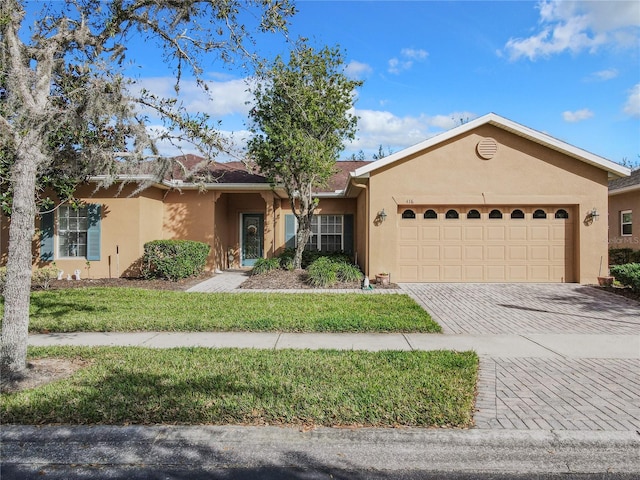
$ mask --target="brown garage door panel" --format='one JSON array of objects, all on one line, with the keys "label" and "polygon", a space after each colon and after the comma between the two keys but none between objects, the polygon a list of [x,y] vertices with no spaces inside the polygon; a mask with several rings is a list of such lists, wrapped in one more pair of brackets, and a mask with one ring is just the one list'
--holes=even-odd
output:
[{"label": "brown garage door panel", "polygon": [[[574,223],[571,207],[474,207],[482,214],[480,219],[466,218],[467,207],[426,207],[414,207],[416,219],[402,219],[398,213],[398,264],[400,270],[396,280],[409,282],[573,282]],[[435,209],[438,213],[438,219],[423,219],[423,212],[428,209]],[[453,208],[459,212],[459,219],[446,219],[444,213]],[[560,208],[569,212],[569,219],[556,219],[554,214]],[[504,218],[490,219],[488,213],[495,209],[501,210]],[[525,218],[511,218],[510,213],[516,208],[525,212]],[[533,218],[533,212],[540,209],[546,212],[547,218]]]}]

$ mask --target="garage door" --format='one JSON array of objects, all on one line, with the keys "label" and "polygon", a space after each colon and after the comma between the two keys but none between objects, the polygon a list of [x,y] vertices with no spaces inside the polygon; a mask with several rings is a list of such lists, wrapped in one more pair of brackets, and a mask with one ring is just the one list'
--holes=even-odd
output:
[{"label": "garage door", "polygon": [[502,206],[484,207],[417,207],[401,207],[398,211],[398,263],[400,271],[396,281],[414,282],[574,282],[573,266],[574,226],[573,210],[568,206],[548,207],[506,207]]}]

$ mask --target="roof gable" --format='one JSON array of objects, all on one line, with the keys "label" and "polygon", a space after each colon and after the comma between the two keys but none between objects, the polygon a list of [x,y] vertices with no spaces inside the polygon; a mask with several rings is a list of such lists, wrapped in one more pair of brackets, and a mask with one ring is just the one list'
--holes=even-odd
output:
[{"label": "roof gable", "polygon": [[581,149],[543,133],[524,126],[493,113],[490,113],[400,151],[357,169],[352,173],[352,177],[366,177],[372,172],[402,160],[409,156],[424,150],[441,144],[460,135],[471,131],[483,125],[492,125],[567,155],[576,159],[605,170],[609,173],[610,178],[626,177],[630,173],[629,169],[607,159]]}]

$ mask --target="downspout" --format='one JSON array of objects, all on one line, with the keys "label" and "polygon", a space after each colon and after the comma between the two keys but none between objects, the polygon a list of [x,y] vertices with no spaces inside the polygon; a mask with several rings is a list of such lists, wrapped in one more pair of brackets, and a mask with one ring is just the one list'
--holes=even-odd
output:
[{"label": "downspout", "polygon": [[352,177],[351,183],[354,187],[363,188],[365,191],[366,218],[365,229],[365,263],[364,274],[368,279],[369,265],[369,236],[369,228],[370,208],[368,184],[362,184],[356,183]]}]

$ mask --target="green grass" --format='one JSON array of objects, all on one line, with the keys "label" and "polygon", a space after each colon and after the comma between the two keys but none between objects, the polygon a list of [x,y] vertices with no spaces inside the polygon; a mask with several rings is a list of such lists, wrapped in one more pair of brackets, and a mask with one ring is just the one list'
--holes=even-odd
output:
[{"label": "green grass", "polygon": [[479,357],[473,352],[394,352],[210,349],[197,348],[161,350],[137,348],[46,347],[29,349],[30,358],[50,356],[71,358],[88,362],[88,366],[66,379],[37,388],[0,397],[0,415],[4,424],[271,424],[275,425],[442,426],[467,427],[471,425]]},{"label": "green grass", "polygon": [[121,288],[88,288],[82,289],[52,290],[32,293],[31,301],[30,332],[156,331],[272,331],[295,332],[440,332],[441,328],[419,305],[406,295],[314,294],[250,293],[237,294],[225,293],[192,293]]}]

